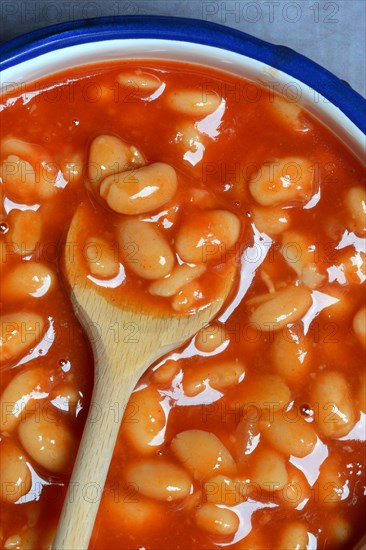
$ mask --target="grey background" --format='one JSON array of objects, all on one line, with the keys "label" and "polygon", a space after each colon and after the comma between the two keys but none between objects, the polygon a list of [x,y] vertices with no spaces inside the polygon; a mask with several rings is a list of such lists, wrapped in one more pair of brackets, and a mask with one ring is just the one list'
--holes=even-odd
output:
[{"label": "grey background", "polygon": [[33,0],[0,0],[0,40],[5,41],[26,32],[45,26],[70,20],[112,15],[127,15],[138,14],[169,15],[198,18],[236,28],[273,43],[285,45],[307,56],[348,82],[353,88],[365,97],[366,91],[365,63],[366,59],[366,0],[225,0]]}]

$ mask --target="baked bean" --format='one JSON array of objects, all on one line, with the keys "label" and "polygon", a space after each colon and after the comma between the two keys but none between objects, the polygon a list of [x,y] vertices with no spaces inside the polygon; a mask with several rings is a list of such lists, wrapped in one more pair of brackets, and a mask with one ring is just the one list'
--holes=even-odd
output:
[{"label": "baked bean", "polygon": [[272,105],[273,109],[272,111],[279,120],[287,126],[290,130],[305,131],[308,129],[307,125],[302,121],[300,117],[302,110],[300,106],[296,103],[292,101],[289,101],[278,95],[274,95],[271,99],[273,99]]},{"label": "baked bean", "polygon": [[12,210],[8,216],[7,222],[9,226],[9,230],[5,236],[5,241],[7,244],[7,251],[9,255],[16,254],[23,256],[29,256],[34,252],[40,240],[42,231],[42,219],[39,211],[27,210]]},{"label": "baked bean", "polygon": [[360,383],[358,384],[357,399],[358,405],[361,411],[366,414],[366,373],[362,373]]},{"label": "baked bean", "polygon": [[243,489],[243,482],[240,480],[221,475],[219,475],[209,479],[209,480],[204,483],[204,488],[205,498],[207,502],[215,504],[223,504],[229,506],[233,506],[245,500],[245,486]]},{"label": "baked bean", "polygon": [[274,367],[277,373],[290,384],[297,384],[303,381],[310,368],[312,356],[312,351],[308,337],[303,335],[299,336],[297,332],[288,327],[285,334],[283,331],[276,333],[272,346],[272,356]]},{"label": "baked bean", "polygon": [[301,319],[305,314],[312,304],[311,291],[303,285],[299,286],[291,285],[284,289],[277,291],[266,296],[266,301],[258,306],[253,312],[251,316],[251,322],[258,326],[263,331],[274,331],[282,329],[288,324],[293,323]]},{"label": "baked bean", "polygon": [[341,501],[347,498],[348,492],[346,485],[346,479],[344,474],[341,469],[338,455],[329,455],[321,466],[319,475],[314,490],[317,494],[319,505],[327,507],[334,507]]},{"label": "baked bean", "polygon": [[308,202],[312,195],[316,192],[314,178],[314,169],[310,161],[301,158],[291,157],[269,163],[264,164],[251,180],[249,184],[249,189],[254,199],[260,204],[264,206],[270,206],[283,205],[290,206],[296,204]]},{"label": "baked bean", "polygon": [[352,528],[349,522],[343,517],[339,515],[334,516],[329,519],[326,530],[327,535],[328,539],[332,543],[333,547],[338,547],[345,544],[346,541],[349,540],[352,534]]},{"label": "baked bean", "polygon": [[229,336],[226,332],[224,328],[218,324],[210,324],[200,330],[197,334],[195,338],[195,345],[198,350],[205,353],[211,353],[218,349],[221,345],[229,343]]},{"label": "baked bean", "polygon": [[350,219],[349,224],[349,228],[359,234],[363,234],[366,230],[366,192],[365,188],[361,187],[353,187],[347,191],[345,199],[345,203]]},{"label": "baked bean", "polygon": [[342,284],[348,283],[349,284],[356,284],[358,285],[364,283],[366,279],[366,253],[359,251],[355,251],[354,247],[348,245],[344,250],[337,262],[336,267],[338,271],[338,281]]},{"label": "baked bean", "polygon": [[88,178],[93,187],[96,188],[101,180],[112,174],[117,174],[134,167],[144,166],[145,162],[140,152],[133,146],[129,145],[116,136],[104,134],[97,137],[92,141],[89,152],[88,169]]},{"label": "baked bean", "polygon": [[8,537],[4,544],[4,549],[24,550],[39,550],[38,545],[38,535],[36,529],[26,529],[15,535]]},{"label": "baked bean", "polygon": [[149,291],[152,295],[167,297],[175,295],[187,284],[200,277],[206,270],[206,266],[202,265],[192,266],[186,264],[182,264],[176,266],[169,275],[162,279],[157,280],[150,284]]},{"label": "baked bean", "polygon": [[165,276],[172,271],[174,264],[174,255],[168,243],[158,229],[148,223],[135,219],[128,219],[121,223],[119,230],[120,241],[122,246],[122,252],[124,256],[126,264],[131,270],[139,276],[148,280],[159,279]]},{"label": "baked bean", "polygon": [[0,463],[1,481],[0,485],[1,489],[1,500],[5,502],[16,502],[23,496],[29,492],[32,484],[32,480],[31,473],[27,464],[26,459],[22,450],[12,439],[3,439],[0,446],[1,458]]},{"label": "baked bean", "polygon": [[279,234],[288,229],[291,221],[290,215],[288,211],[277,207],[253,207],[252,212],[253,222],[258,230],[265,233],[270,236]]},{"label": "baked bean", "polygon": [[239,527],[239,519],[235,512],[231,510],[214,505],[216,504],[207,503],[198,508],[195,518],[198,526],[202,529],[213,535],[220,536],[230,536],[235,534]]},{"label": "baked bean", "polygon": [[6,194],[13,200],[30,204],[39,200],[48,199],[52,197],[56,194],[59,182],[58,179],[61,173],[43,148],[37,145],[32,144],[16,139],[8,138],[2,141],[1,146],[2,154],[5,159],[0,166],[0,177],[2,180]]},{"label": "baked bean", "polygon": [[157,531],[161,525],[162,519],[166,513],[166,509],[160,501],[152,501],[141,496],[137,489],[134,487],[125,491],[119,491],[117,499],[112,490],[110,493],[105,492],[103,496],[100,509],[107,519],[106,525],[110,526],[114,529],[122,530],[128,530],[128,533],[134,536],[140,534],[142,530],[146,533]]},{"label": "baked bean", "polygon": [[291,393],[289,388],[280,376],[269,374],[254,374],[240,386],[241,390],[237,402],[243,410],[249,407],[254,407],[261,418],[265,414],[272,413],[287,406],[291,400]]},{"label": "baked bean", "polygon": [[82,408],[82,402],[83,400],[81,392],[77,390],[76,386],[71,383],[61,383],[52,389],[50,393],[49,399],[52,404],[57,408],[68,413],[73,416],[77,416]]},{"label": "baked bean", "polygon": [[126,481],[133,484],[138,487],[139,492],[143,495],[150,498],[162,501],[172,501],[179,500],[187,496],[190,492],[192,486],[190,478],[186,471],[172,462],[167,460],[152,458],[133,463],[126,468],[125,475]]},{"label": "baked bean", "polygon": [[276,451],[269,448],[261,448],[255,450],[253,454],[253,464],[251,472],[251,480],[255,483],[263,490],[270,491],[283,489],[288,482],[288,474],[286,468],[286,464],[284,456]]},{"label": "baked bean", "polygon": [[122,431],[124,436],[136,451],[143,455],[155,453],[160,444],[156,442],[156,436],[165,427],[165,416],[164,411],[160,403],[162,399],[156,389],[149,387],[133,393],[127,406],[122,425]]},{"label": "baked bean", "polygon": [[342,437],[349,433],[355,424],[357,419],[352,400],[349,386],[344,376],[338,372],[329,370],[318,373],[310,393],[310,403],[314,410],[318,412],[315,416],[315,420],[316,426],[322,436],[334,438]]},{"label": "baked bean", "polygon": [[305,285],[312,289],[319,287],[325,279],[325,275],[319,272],[319,261],[316,261],[319,252],[311,240],[301,233],[293,231],[288,231],[283,234],[282,239],[281,253],[287,263],[296,273]]},{"label": "baked bean", "polygon": [[315,431],[311,424],[307,423],[300,415],[297,410],[295,415],[291,410],[288,412],[281,411],[273,415],[273,419],[267,422],[261,423],[263,437],[278,451],[287,455],[292,455],[298,457],[304,457],[311,453],[315,446],[317,439]]},{"label": "baked bean", "polygon": [[187,161],[194,166],[202,159],[205,150],[204,141],[204,136],[197,128],[194,122],[189,121],[184,123],[180,123],[177,134],[176,133],[175,141],[182,142],[183,148],[186,152],[183,157]]},{"label": "baked bean", "polygon": [[217,207],[219,202],[211,190],[199,188],[192,188],[190,195],[190,202],[194,205],[198,206],[202,209],[207,210],[213,209]]},{"label": "baked bean", "polygon": [[224,261],[226,255],[238,240],[240,231],[240,221],[237,216],[228,211],[222,210],[209,210],[211,211],[201,212],[198,217],[191,217],[184,219],[179,230],[175,241],[176,249],[181,259],[189,263],[206,263],[212,261]]},{"label": "baked bean", "polygon": [[205,364],[200,367],[198,365],[189,371],[186,371],[183,378],[183,385],[184,393],[189,396],[194,396],[200,393],[206,389],[207,385],[216,390],[223,391],[238,384],[244,377],[245,373],[245,367],[239,360],[233,361],[221,361],[210,364],[211,363]]},{"label": "baked bean", "polygon": [[131,170],[123,171],[117,174],[113,174],[103,180],[100,187],[100,195],[104,198],[111,209],[118,213],[122,214],[133,215],[145,213],[155,210],[161,207],[171,200],[177,189],[178,184],[176,172],[170,165],[159,162]]},{"label": "baked bean", "polygon": [[93,238],[89,238],[85,244],[85,248],[88,264],[88,268],[91,274],[99,278],[108,279],[115,277],[119,271],[119,263],[116,251],[108,241],[99,237],[95,237]]},{"label": "baked bean", "polygon": [[20,548],[21,542],[21,536],[18,534],[14,534],[16,535],[12,535],[7,538],[4,543],[4,548],[7,550],[14,549],[18,550]]},{"label": "baked bean", "polygon": [[0,338],[0,352],[1,362],[7,362],[14,361],[28,350],[29,350],[39,343],[44,332],[44,321],[40,315],[35,313],[21,311],[23,312],[13,313],[5,315],[0,318],[0,327],[1,331]]},{"label": "baked bean", "polygon": [[29,297],[39,298],[44,296],[56,286],[56,276],[52,268],[42,263],[29,261],[16,265],[12,271],[3,278],[3,288],[7,290],[4,294],[4,298],[14,303],[24,300]]},{"label": "baked bean", "polygon": [[358,310],[358,311],[354,317],[353,320],[353,329],[362,345],[366,348],[366,306],[365,306]]},{"label": "baked bean", "polygon": [[133,97],[137,97],[142,94],[155,92],[162,84],[158,77],[152,74],[147,73],[140,70],[136,70],[135,72],[126,72],[120,73],[117,79],[119,84],[126,87],[130,89]]},{"label": "baked bean", "polygon": [[185,285],[172,299],[171,305],[174,311],[180,312],[180,313],[184,312],[193,311],[198,307],[197,302],[204,300],[204,294],[201,286],[199,282],[194,280]]},{"label": "baked bean", "polygon": [[40,465],[50,472],[57,473],[65,473],[70,472],[76,454],[77,446],[77,442],[75,437],[65,423],[60,420],[56,420],[54,417],[50,418],[48,414],[42,414],[42,410],[40,414],[25,417],[18,426],[18,435],[21,443],[28,454]]},{"label": "baked bean", "polygon": [[50,389],[51,383],[47,374],[47,370],[43,368],[34,368],[21,372],[14,376],[6,387],[1,396],[1,414],[0,431],[10,433],[14,431],[20,422],[30,410],[34,410],[35,400],[44,399],[48,396]]},{"label": "baked bean", "polygon": [[203,480],[211,477],[216,474],[229,475],[234,474],[236,469],[235,463],[230,453],[216,435],[210,432],[201,430],[187,430],[176,435],[171,444],[171,448],[174,454],[193,475],[196,479]]},{"label": "baked bean", "polygon": [[170,385],[179,372],[180,371],[180,367],[178,362],[174,360],[168,359],[160,366],[154,371],[153,375],[153,379],[155,383],[161,386],[165,386]]},{"label": "baked bean", "polygon": [[285,486],[277,494],[280,502],[291,508],[297,508],[302,503],[307,501],[311,495],[311,488],[305,476],[300,469],[297,468],[290,464],[287,464],[288,480]]},{"label": "baked bean", "polygon": [[281,530],[279,538],[277,542],[277,548],[287,550],[307,550],[309,547],[309,541],[308,530],[307,526],[304,522],[298,521],[287,521],[283,529]]},{"label": "baked bean", "polygon": [[221,97],[217,94],[212,92],[210,93],[205,93],[201,90],[179,90],[171,92],[167,97],[168,106],[173,110],[186,115],[200,118],[208,115],[214,112],[218,108],[222,101]]}]

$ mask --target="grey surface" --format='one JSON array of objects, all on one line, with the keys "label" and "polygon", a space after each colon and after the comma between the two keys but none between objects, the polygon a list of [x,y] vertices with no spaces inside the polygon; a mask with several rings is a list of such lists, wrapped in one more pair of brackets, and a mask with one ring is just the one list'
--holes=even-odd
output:
[{"label": "grey surface", "polygon": [[357,91],[366,97],[365,63],[366,59],[366,0],[296,0],[157,0],[21,0],[0,0],[0,40],[4,41],[37,28],[70,20],[112,15],[148,14],[193,17],[233,27],[273,43],[285,45],[307,56],[348,82]]}]

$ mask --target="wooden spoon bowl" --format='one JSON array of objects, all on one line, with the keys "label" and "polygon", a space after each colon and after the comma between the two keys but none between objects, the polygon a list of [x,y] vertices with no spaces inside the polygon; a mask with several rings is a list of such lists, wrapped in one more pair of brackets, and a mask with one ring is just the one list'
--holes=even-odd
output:
[{"label": "wooden spoon bowl", "polygon": [[[64,504],[53,548],[59,550],[87,550],[123,414],[115,415],[115,405],[119,404],[119,410],[124,411],[133,389],[144,371],[158,358],[184,343],[215,317],[225,301],[232,287],[235,276],[235,266],[231,266],[221,284],[219,294],[210,305],[190,315],[171,315],[159,316],[147,311],[137,311],[136,306],[123,299],[123,293],[117,293],[112,304],[85,276],[85,270],[77,253],[71,262],[67,257],[64,266],[65,277],[70,287],[70,295],[75,313],[91,342],[94,358],[94,387],[91,406],[84,430]],[[78,243],[83,219],[83,208],[81,205],[74,215],[67,236],[67,243]],[[133,334],[126,338],[124,327],[133,327]]]}]

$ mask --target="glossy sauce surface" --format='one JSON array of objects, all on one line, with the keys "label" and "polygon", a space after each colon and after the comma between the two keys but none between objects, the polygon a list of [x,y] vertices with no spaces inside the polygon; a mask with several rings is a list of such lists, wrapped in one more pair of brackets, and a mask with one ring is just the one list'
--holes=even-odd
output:
[{"label": "glossy sauce surface", "polygon": [[[96,550],[108,548],[164,550],[230,548],[351,548],[363,532],[365,477],[365,217],[366,202],[364,168],[340,142],[311,115],[266,88],[208,68],[148,61],[141,64],[123,63],[72,70],[4,96],[1,110],[2,269],[1,448],[2,473],[1,542],[4,548],[50,548],[91,395],[93,368],[90,346],[72,310],[62,275],[63,261],[81,260],[85,280],[113,300],[118,292],[137,307],[172,315],[191,313],[210,302],[229,268],[237,269],[236,285],[218,319],[183,347],[150,368],[134,390],[122,424],[90,547]],[[77,207],[83,218],[83,229],[77,243],[65,243],[67,228]],[[138,327],[111,327],[117,338],[139,339]],[[117,404],[112,404],[111,415],[122,415]],[[183,282],[177,283],[184,266]]]}]

